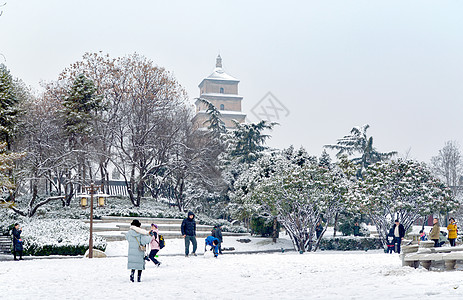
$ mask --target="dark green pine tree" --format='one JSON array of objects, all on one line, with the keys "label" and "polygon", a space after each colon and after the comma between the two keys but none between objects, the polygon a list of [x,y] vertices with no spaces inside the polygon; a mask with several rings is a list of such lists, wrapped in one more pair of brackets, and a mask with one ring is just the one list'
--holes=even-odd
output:
[{"label": "dark green pine tree", "polygon": [[9,151],[12,137],[15,127],[17,123],[17,117],[19,116],[20,110],[18,106],[19,102],[18,98],[16,94],[13,79],[9,71],[4,64],[0,64],[0,141],[7,143],[7,148]]},{"label": "dark green pine tree", "polygon": [[75,79],[68,93],[65,97],[62,103],[63,107],[62,114],[64,121],[64,126],[67,133],[71,140],[76,141],[82,138],[90,136],[92,132],[92,120],[95,116],[97,111],[102,108],[102,97],[97,94],[97,89],[94,84],[93,81],[87,78],[83,74],[79,74]]},{"label": "dark green pine tree", "polygon": [[319,166],[327,169],[331,169],[331,158],[329,154],[327,153],[325,149],[324,149],[319,159]]},{"label": "dark green pine tree", "polygon": [[243,162],[250,163],[255,161],[261,156],[261,152],[268,148],[264,146],[265,142],[270,136],[270,135],[263,134],[263,131],[267,129],[271,130],[274,126],[279,124],[274,122],[270,122],[263,120],[257,123],[245,124],[241,124],[238,122],[233,120],[235,124],[236,128],[232,133],[234,143],[232,149],[230,153],[232,157],[238,157],[242,163]]},{"label": "dark green pine tree", "polygon": [[349,155],[356,154],[360,155],[359,157],[355,157],[351,159],[358,167],[357,177],[361,178],[364,170],[371,164],[388,159],[397,154],[397,152],[393,151],[385,153],[378,152],[373,146],[373,137],[368,137],[366,132],[370,125],[366,124],[361,127],[357,126],[352,129],[350,134],[338,139],[336,145],[325,145],[324,147],[331,149],[338,150],[337,157],[339,157],[345,154]]},{"label": "dark green pine tree", "polygon": [[207,100],[202,98],[197,98],[198,100],[206,106],[206,114],[208,115],[208,119],[204,122],[204,124],[208,124],[208,129],[212,131],[214,135],[219,136],[222,134],[226,133],[227,130],[225,124],[221,118],[221,114],[219,110],[211,103]]}]

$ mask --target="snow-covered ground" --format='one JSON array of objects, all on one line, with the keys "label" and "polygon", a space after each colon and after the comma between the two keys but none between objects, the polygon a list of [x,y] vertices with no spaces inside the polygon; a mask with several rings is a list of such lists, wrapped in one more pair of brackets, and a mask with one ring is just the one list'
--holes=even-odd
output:
[{"label": "snow-covered ground", "polygon": [[103,259],[44,259],[0,262],[0,299],[134,299],[141,298],[152,299],[349,299],[463,299],[463,277],[460,272],[432,272],[400,266],[399,256],[385,254],[379,251],[371,252],[320,252],[300,255],[294,252],[272,254],[224,255],[217,258],[171,256],[159,257],[163,264],[158,268],[149,263],[143,274],[141,283],[129,283],[129,272],[126,268],[126,260],[123,256]]},{"label": "snow-covered ground", "polygon": [[[247,236],[225,236],[223,239],[223,243],[222,247],[227,248],[234,247],[235,251],[223,251],[226,253],[231,253],[253,251],[280,250],[281,248],[286,249],[292,249],[294,248],[288,236],[283,236],[277,240],[277,243],[273,243],[272,239]],[[160,255],[184,255],[184,239],[166,239],[166,247],[160,251]],[[109,242],[105,252],[109,256],[127,256],[128,246],[127,241],[121,241],[117,242]],[[197,238],[198,248],[196,253],[200,254],[204,253],[204,238]],[[248,243],[238,242],[239,239],[247,239],[252,240]],[[192,250],[192,247],[190,243],[190,254]]]},{"label": "snow-covered ground", "polygon": [[[380,250],[370,251],[337,252],[333,251],[299,254],[295,252],[289,252],[269,254],[241,254],[220,256],[216,259],[207,255],[187,258],[183,256],[183,240],[167,240],[167,246],[159,253],[160,267],[148,262],[140,283],[129,282],[129,272],[126,268],[126,242],[109,243],[107,252],[110,257],[102,259],[71,258],[63,259],[37,259],[21,261],[0,261],[0,299],[149,299],[341,299],[463,299],[463,278],[461,271],[446,272],[402,267],[397,254],[386,254]],[[272,244],[269,239],[253,238],[251,243],[245,244],[238,243],[234,237],[226,237],[224,246],[237,248],[237,251],[278,249],[290,246],[289,241],[283,237],[277,245]],[[198,253],[204,252],[204,245],[200,238]]]}]

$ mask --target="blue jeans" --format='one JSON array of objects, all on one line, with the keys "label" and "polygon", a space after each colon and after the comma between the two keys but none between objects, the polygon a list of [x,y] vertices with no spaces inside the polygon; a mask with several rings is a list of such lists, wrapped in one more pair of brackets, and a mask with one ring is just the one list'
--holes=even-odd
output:
[{"label": "blue jeans", "polygon": [[397,246],[396,247],[396,253],[399,253],[400,255],[400,250],[401,240],[403,240],[399,237],[394,237],[394,244],[395,242]]},{"label": "blue jeans", "polygon": [[154,262],[152,263],[159,264],[159,262],[160,261],[156,260],[155,256],[159,250],[155,249],[154,249],[150,251],[149,256],[150,260]]},{"label": "blue jeans", "polygon": [[193,249],[192,253],[195,253],[197,248],[197,243],[196,238],[197,237],[193,236],[186,235],[185,238],[185,255],[188,255],[189,253],[189,248],[190,240],[193,245]]}]

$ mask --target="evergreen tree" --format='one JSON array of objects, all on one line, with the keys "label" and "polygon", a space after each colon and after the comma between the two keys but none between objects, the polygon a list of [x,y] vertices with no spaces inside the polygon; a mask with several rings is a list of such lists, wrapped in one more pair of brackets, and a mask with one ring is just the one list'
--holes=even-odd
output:
[{"label": "evergreen tree", "polygon": [[319,162],[319,166],[322,167],[329,169],[331,168],[331,158],[328,153],[327,153],[325,149],[324,149],[320,157]]},{"label": "evergreen tree", "polygon": [[70,139],[75,141],[80,138],[89,136],[92,132],[91,122],[97,111],[101,108],[102,98],[101,96],[97,95],[97,89],[92,81],[83,74],[79,74],[75,79],[67,95],[62,103],[63,107],[62,113],[65,123],[65,129]]},{"label": "evergreen tree", "polygon": [[362,126],[357,126],[352,129],[350,134],[338,139],[336,145],[325,145],[324,147],[331,149],[338,150],[337,156],[340,156],[344,154],[351,155],[358,153],[361,157],[356,157],[351,160],[359,167],[357,177],[361,178],[364,171],[368,166],[377,162],[388,159],[397,154],[397,152],[393,151],[385,153],[378,152],[373,146],[373,137],[368,137],[366,132],[370,125],[367,124]]},{"label": "evergreen tree", "polygon": [[215,136],[219,136],[222,134],[226,133],[227,130],[225,124],[221,118],[221,114],[219,110],[211,103],[207,100],[202,98],[198,98],[198,100],[206,106],[206,114],[208,115],[208,119],[203,123],[205,124],[209,124],[207,128],[213,132]]},{"label": "evergreen tree", "polygon": [[20,111],[18,106],[19,102],[16,92],[13,79],[9,71],[4,64],[0,64],[0,140],[7,143],[7,149],[10,149],[10,145],[17,121],[18,116]]},{"label": "evergreen tree", "polygon": [[251,163],[255,161],[260,157],[262,152],[267,148],[264,144],[266,140],[271,136],[262,133],[266,129],[272,129],[278,123],[263,120],[257,123],[245,124],[241,124],[233,120],[235,124],[236,128],[232,133],[232,137],[234,142],[230,153],[232,157],[239,158],[239,162]]}]

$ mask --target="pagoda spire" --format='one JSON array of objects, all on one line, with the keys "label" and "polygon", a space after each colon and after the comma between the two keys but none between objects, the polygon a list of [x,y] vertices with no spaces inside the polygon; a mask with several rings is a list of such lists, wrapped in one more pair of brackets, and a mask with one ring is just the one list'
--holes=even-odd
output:
[{"label": "pagoda spire", "polygon": [[220,55],[221,54],[219,54],[216,59],[216,67],[218,68],[222,68],[222,59]]}]

